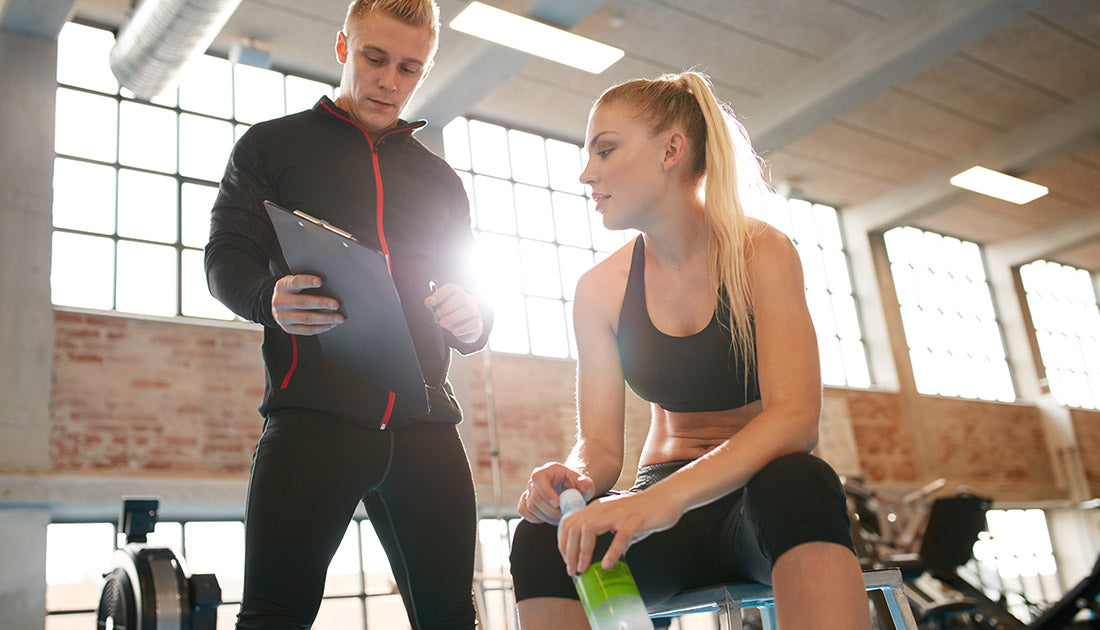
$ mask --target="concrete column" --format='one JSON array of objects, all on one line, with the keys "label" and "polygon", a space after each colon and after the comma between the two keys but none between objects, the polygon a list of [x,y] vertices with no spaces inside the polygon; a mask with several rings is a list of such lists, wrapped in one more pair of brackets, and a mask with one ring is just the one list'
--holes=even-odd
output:
[{"label": "concrete column", "polygon": [[[49,470],[49,412],[54,328],[50,289],[55,94],[56,90],[56,40],[24,35],[0,28],[0,162],[0,299],[0,430],[0,472],[21,472]],[[0,502],[0,562],[6,569],[0,577],[0,628],[40,628],[45,625],[45,547],[49,511],[39,509],[9,508]]]},{"label": "concrete column", "polygon": [[0,509],[0,556],[4,570],[0,572],[0,627],[32,630],[45,628],[46,543],[46,527],[50,519],[49,511],[42,509]]},{"label": "concrete column", "polygon": [[57,41],[0,30],[0,112],[0,198],[0,317],[0,401],[0,471],[42,470],[49,468],[49,405],[53,344],[53,322],[50,287],[53,176]]}]

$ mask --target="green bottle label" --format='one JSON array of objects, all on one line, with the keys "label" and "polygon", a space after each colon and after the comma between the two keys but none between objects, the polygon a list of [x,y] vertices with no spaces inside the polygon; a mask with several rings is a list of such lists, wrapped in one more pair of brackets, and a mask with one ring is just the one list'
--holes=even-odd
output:
[{"label": "green bottle label", "polygon": [[618,561],[612,568],[605,570],[597,561],[575,579],[575,585],[587,617],[593,610],[609,598],[620,595],[633,595],[638,596],[639,592],[628,566],[623,561]]}]

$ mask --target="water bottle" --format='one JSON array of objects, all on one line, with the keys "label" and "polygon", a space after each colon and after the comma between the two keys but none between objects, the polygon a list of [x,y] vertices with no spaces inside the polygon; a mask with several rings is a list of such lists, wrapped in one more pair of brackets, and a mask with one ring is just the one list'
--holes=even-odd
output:
[{"label": "water bottle", "polygon": [[[610,569],[603,569],[596,558],[587,570],[574,578],[574,583],[592,630],[653,630],[654,626],[649,618],[644,604],[628,566],[621,559]],[[586,505],[581,492],[571,487],[560,493],[559,498],[562,515],[561,522]]]}]

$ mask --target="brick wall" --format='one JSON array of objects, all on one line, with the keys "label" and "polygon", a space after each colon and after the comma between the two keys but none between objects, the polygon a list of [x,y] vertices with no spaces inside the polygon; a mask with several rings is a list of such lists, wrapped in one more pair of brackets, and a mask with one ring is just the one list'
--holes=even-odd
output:
[{"label": "brick wall", "polygon": [[1072,409],[1071,414],[1072,423],[1083,465],[1087,482],[1092,496],[1100,496],[1100,411]]},{"label": "brick wall", "polygon": [[256,409],[263,392],[263,369],[258,360],[261,332],[116,317],[56,312],[50,443],[52,464],[55,471],[189,475],[247,475],[253,447],[261,429],[261,419]]},{"label": "brick wall", "polygon": [[[261,422],[256,411],[263,385],[259,331],[125,318],[57,312],[53,375],[51,451],[54,470],[68,473],[246,477]],[[828,388],[825,393],[820,453],[843,473],[860,474],[875,484],[915,487],[940,476],[1010,500],[1038,500],[1058,496],[1036,408],[1026,405],[1009,405],[931,397],[905,398],[898,393]],[[487,360],[480,354],[458,360],[454,369],[466,418],[467,448],[483,502],[492,488],[493,462],[485,376],[489,374],[504,507],[512,505],[533,466],[565,457],[574,437],[574,365],[571,361],[493,354]],[[649,413],[647,405],[628,392],[627,453],[622,486],[632,474],[645,435]],[[1100,480],[1100,414],[1076,414],[1079,437],[1094,487]]]}]

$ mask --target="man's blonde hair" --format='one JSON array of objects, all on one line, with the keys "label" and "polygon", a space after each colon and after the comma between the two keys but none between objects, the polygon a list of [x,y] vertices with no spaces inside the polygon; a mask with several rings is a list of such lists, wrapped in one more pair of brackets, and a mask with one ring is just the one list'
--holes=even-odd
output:
[{"label": "man's blonde hair", "polygon": [[353,19],[359,19],[373,12],[381,12],[409,25],[427,28],[430,33],[432,42],[431,56],[433,58],[438,46],[439,20],[439,11],[435,0],[352,0],[349,4],[347,13],[344,23],[344,30],[346,34],[348,23]]}]

